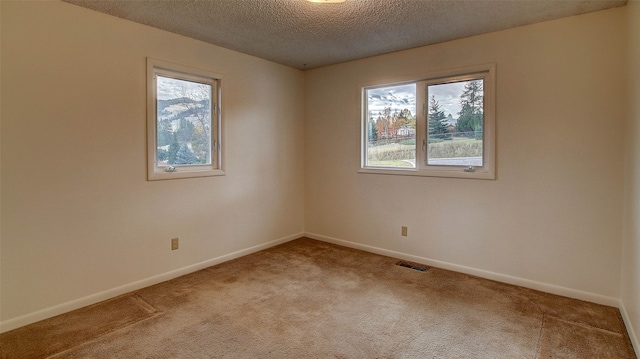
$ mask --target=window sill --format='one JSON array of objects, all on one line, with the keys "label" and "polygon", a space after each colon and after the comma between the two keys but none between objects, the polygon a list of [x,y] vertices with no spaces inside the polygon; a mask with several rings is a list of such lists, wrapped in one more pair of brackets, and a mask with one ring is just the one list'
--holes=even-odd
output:
[{"label": "window sill", "polygon": [[450,170],[422,170],[410,168],[406,169],[396,168],[391,169],[387,168],[378,168],[366,167],[358,170],[358,173],[369,174],[394,175],[407,176],[433,177],[456,178],[474,179],[495,180],[495,172],[479,169],[474,172],[466,172],[461,168],[457,168]]},{"label": "window sill", "polygon": [[163,169],[148,173],[148,181],[178,179],[187,178],[207,177],[214,176],[224,176],[227,174],[222,170],[218,169],[196,170],[184,170],[182,171],[178,170],[174,172],[167,172]]}]

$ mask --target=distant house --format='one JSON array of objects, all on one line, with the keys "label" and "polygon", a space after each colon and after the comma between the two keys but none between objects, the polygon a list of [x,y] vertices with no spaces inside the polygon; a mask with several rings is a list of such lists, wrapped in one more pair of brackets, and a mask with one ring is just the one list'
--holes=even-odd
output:
[{"label": "distant house", "polygon": [[401,137],[406,137],[415,136],[416,132],[416,130],[408,125],[404,125],[398,129],[397,135]]}]

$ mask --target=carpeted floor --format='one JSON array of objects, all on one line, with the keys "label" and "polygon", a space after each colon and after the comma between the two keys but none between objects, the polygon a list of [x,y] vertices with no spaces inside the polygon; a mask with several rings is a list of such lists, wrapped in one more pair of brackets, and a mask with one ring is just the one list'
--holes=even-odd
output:
[{"label": "carpeted floor", "polygon": [[635,358],[618,309],[557,296],[435,268],[423,272],[396,265],[398,260],[303,238],[282,245],[72,312],[5,333],[0,336],[1,358],[492,358]]}]

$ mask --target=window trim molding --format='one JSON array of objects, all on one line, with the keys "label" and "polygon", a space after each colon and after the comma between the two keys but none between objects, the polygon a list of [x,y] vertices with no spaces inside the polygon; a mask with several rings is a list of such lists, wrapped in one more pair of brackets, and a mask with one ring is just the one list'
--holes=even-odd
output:
[{"label": "window trim molding", "polygon": [[[226,174],[224,170],[224,142],[222,102],[222,90],[223,75],[206,70],[191,67],[148,57],[146,65],[147,69],[147,175],[147,181],[172,179],[217,176],[222,176]],[[158,73],[173,75],[187,81],[200,82],[204,79],[211,80],[205,83],[215,83],[215,93],[212,93],[212,103],[215,98],[216,105],[211,114],[212,120],[212,129],[215,129],[215,135],[212,130],[211,165],[199,165],[179,166],[175,172],[167,172],[165,168],[157,166],[157,112],[156,77]]]},{"label": "window trim molding", "polygon": [[[358,173],[373,174],[415,176],[483,179],[496,180],[496,174],[496,63],[491,63],[468,67],[403,77],[366,83],[359,87],[361,103],[360,121],[361,125],[360,166]],[[367,105],[366,91],[373,88],[415,83],[417,87],[416,92],[416,98],[425,95],[419,95],[419,85],[424,84],[436,83],[440,80],[465,77],[484,74],[485,88],[484,95],[483,146],[483,166],[474,168],[475,172],[465,172],[463,166],[424,166],[420,168],[401,168],[367,167],[367,123],[366,119]],[[416,120],[421,115],[423,124],[423,128],[426,124],[426,116],[423,109],[416,108]],[[416,152],[420,151],[416,139]],[[420,161],[416,157],[416,162]]]}]

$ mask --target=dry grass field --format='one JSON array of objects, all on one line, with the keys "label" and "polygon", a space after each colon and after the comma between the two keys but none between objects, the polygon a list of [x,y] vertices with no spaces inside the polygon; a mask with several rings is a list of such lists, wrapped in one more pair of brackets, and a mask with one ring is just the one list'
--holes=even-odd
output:
[{"label": "dry grass field", "polygon": [[[416,146],[408,141],[398,143],[393,143],[371,147],[368,148],[368,166],[391,167],[414,167]],[[452,140],[428,144],[429,158],[448,158],[471,157],[477,157],[482,156],[482,140],[463,138],[455,138]]]}]

